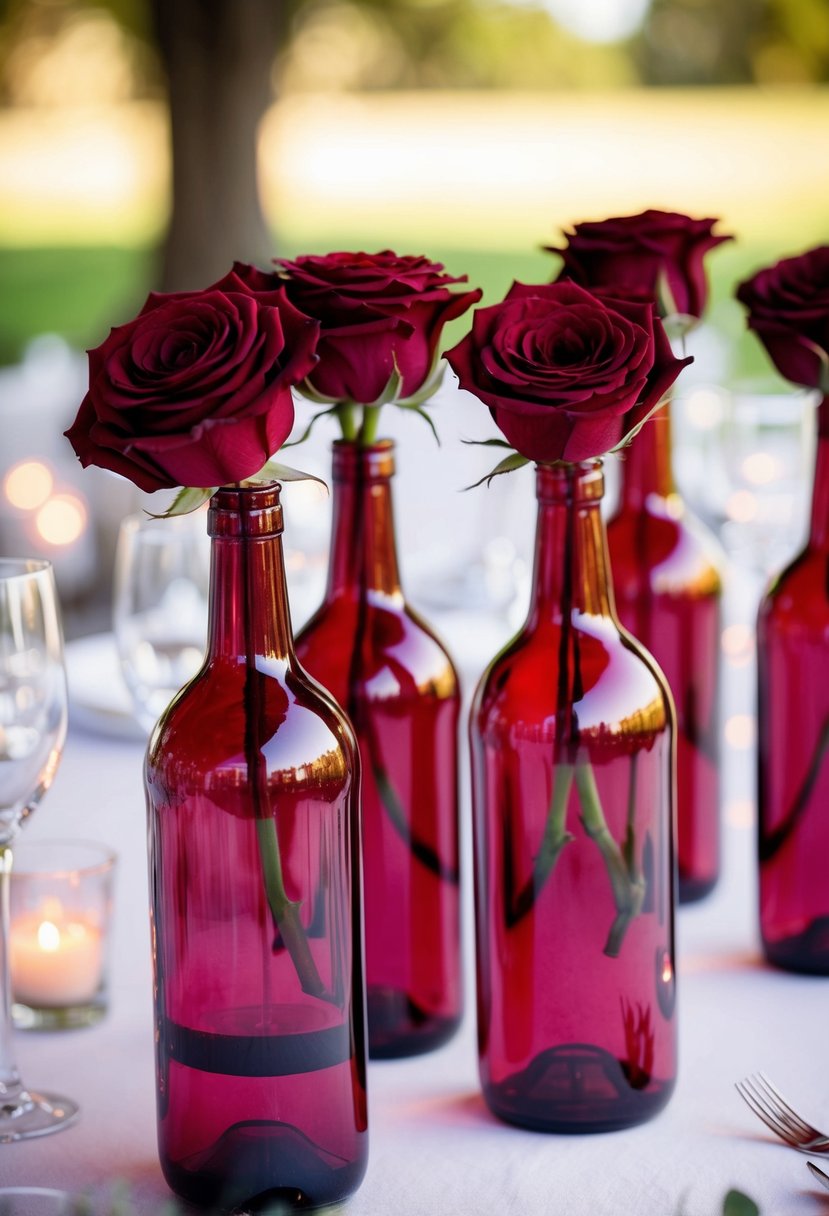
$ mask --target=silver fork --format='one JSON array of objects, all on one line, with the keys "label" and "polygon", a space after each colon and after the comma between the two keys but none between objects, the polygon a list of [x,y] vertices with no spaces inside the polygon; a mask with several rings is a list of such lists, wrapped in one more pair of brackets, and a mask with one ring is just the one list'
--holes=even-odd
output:
[{"label": "silver fork", "polygon": [[789,1145],[799,1151],[816,1155],[829,1154],[829,1137],[803,1119],[783,1097],[768,1078],[761,1072],[736,1083],[737,1091],[754,1113],[778,1136]]}]

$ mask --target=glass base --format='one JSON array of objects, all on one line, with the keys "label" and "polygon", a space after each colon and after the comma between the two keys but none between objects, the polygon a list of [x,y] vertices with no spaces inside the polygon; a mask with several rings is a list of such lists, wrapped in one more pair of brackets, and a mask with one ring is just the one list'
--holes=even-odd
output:
[{"label": "glass base", "polygon": [[811,923],[803,933],[774,941],[764,938],[763,943],[763,951],[768,962],[782,969],[806,974],[829,975],[829,917],[820,917]]},{"label": "glass base", "polygon": [[625,1073],[622,1063],[603,1049],[582,1044],[571,1044],[544,1051],[524,1070],[499,1083],[483,1082],[484,1098],[494,1114],[506,1121],[537,1131],[572,1134],[613,1131],[636,1125],[651,1118],[665,1106],[673,1090],[674,1082],[632,1083]]},{"label": "glass base", "polygon": [[344,1200],[356,1190],[365,1172],[365,1157],[349,1162],[317,1146],[305,1133],[289,1124],[263,1120],[246,1120],[232,1124],[214,1144],[180,1163],[172,1161],[162,1151],[161,1164],[166,1181],[177,1194],[191,1204],[231,1211],[238,1216],[252,1216],[259,1212],[271,1214],[323,1210]]},{"label": "glass base", "polygon": [[12,1005],[12,1018],[15,1029],[51,1031],[82,1028],[96,1025],[106,1016],[106,1006],[98,1001],[66,1007],[50,1007],[30,1005],[24,1002],[16,1001]]},{"label": "glass base", "polygon": [[79,1115],[79,1107],[74,1101],[51,1093],[24,1091],[17,1102],[0,1105],[0,1144],[46,1135],[71,1125]]},{"label": "glass base", "polygon": [[678,900],[680,904],[688,904],[701,900],[713,891],[717,883],[718,875],[711,878],[700,878],[685,876],[680,872],[678,879]]},{"label": "glass base", "polygon": [[419,1007],[404,991],[369,986],[367,993],[367,1010],[369,1053],[371,1059],[386,1059],[399,1058],[426,1053],[440,1047],[452,1037],[460,1024],[460,1017],[449,1017],[433,1014]]}]

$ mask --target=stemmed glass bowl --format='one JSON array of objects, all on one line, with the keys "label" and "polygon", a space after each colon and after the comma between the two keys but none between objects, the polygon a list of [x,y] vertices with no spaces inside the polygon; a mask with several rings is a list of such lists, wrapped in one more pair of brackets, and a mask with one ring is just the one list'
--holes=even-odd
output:
[{"label": "stemmed glass bowl", "polygon": [[67,699],[61,623],[52,567],[46,560],[0,559],[0,1144],[46,1134],[68,1125],[78,1115],[77,1103],[50,1093],[29,1091],[23,1083],[15,1063],[12,1043],[11,994],[9,967],[9,889],[14,839],[53,781],[61,756],[67,727]]}]

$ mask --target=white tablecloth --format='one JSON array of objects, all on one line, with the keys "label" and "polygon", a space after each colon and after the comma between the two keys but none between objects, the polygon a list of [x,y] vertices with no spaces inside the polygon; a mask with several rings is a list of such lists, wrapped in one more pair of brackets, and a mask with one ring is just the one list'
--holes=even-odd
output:
[{"label": "white tablecloth", "polygon": [[[651,1122],[633,1130],[596,1136],[553,1136],[516,1130],[493,1119],[483,1103],[477,1083],[471,950],[467,951],[467,1017],[453,1042],[431,1055],[398,1062],[370,1063],[370,1160],[366,1180],[346,1208],[348,1216],[466,1216],[715,1216],[730,1186],[752,1194],[765,1216],[826,1211],[826,1194],[813,1183],[803,1156],[775,1142],[737,1096],[732,1083],[756,1069],[765,1069],[817,1124],[829,1128],[829,1069],[825,1055],[829,980],[784,974],[764,966],[756,946],[754,832],[747,810],[753,778],[752,753],[728,752],[725,774],[724,869],[718,888],[705,902],[681,909],[678,914],[680,1069],[678,1087],[666,1110]],[[169,1196],[156,1159],[144,807],[141,774],[143,746],[85,733],[74,726],[53,788],[25,831],[32,837],[82,836],[107,842],[119,851],[110,1014],[93,1029],[49,1034],[17,1032],[17,1057],[28,1084],[62,1091],[80,1101],[83,1113],[75,1127],[39,1140],[0,1147],[0,1185],[38,1184],[92,1193],[98,1213],[107,1213],[114,1184],[127,1188],[136,1216],[158,1216]]]}]

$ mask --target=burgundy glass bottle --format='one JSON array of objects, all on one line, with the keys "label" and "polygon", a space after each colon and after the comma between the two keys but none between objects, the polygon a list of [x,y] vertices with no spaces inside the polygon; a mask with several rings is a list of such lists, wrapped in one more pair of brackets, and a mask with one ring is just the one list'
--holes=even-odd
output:
[{"label": "burgundy glass bottle", "polygon": [[829,578],[829,398],[824,398],[818,410],[818,437],[809,534],[806,546],[773,582],[760,605],[757,636],[759,688],[758,717],[759,739],[758,809],[760,881],[760,924],[764,953],[771,963],[796,971],[829,974],[829,881],[826,874],[829,855]]},{"label": "burgundy glass bottle", "polygon": [[676,490],[672,474],[670,408],[668,404],[645,425],[622,455],[620,504],[607,529],[618,615],[623,624],[657,660],[671,687],[677,716],[677,821],[678,887],[680,903],[701,898],[715,886],[720,870],[719,742],[719,669],[722,585],[719,548],[715,538],[688,512]]},{"label": "burgundy glass bottle", "polygon": [[365,447],[341,440],[333,446],[334,515],[327,592],[320,608],[296,638],[301,663],[345,706],[355,727],[362,756],[363,848],[369,1050],[373,1057],[405,1056],[433,1049],[451,1037],[463,1016],[460,943],[457,739],[460,698],[455,670],[443,647],[405,601],[399,578],[392,507],[393,444],[387,440]]},{"label": "burgundy glass bottle", "polygon": [[359,756],[345,715],[297,664],[292,641],[282,554],[279,486],[261,488],[222,489],[212,498],[208,524],[212,540],[209,638],[204,666],[168,707],[152,735],[146,761],[155,989],[159,1151],[164,1174],[173,1190],[190,1202],[221,1209],[280,1201],[290,1210],[340,1201],[358,1187],[366,1167],[367,1137],[359,843]]},{"label": "burgundy glass bottle", "polygon": [[525,626],[488,667],[476,692],[471,717],[480,1076],[487,1104],[502,1119],[544,1131],[585,1132],[625,1127],[649,1118],[665,1105],[674,1087],[676,1062],[672,808],[673,804],[673,711],[665,680],[649,655],[621,629],[615,615],[600,502],[604,484],[600,461],[537,468],[539,508],[531,605]]}]

